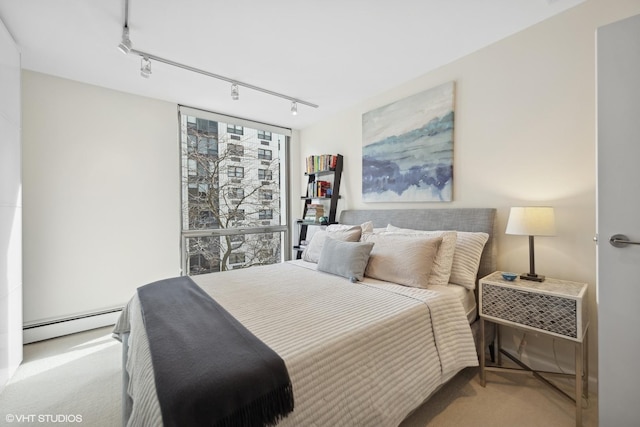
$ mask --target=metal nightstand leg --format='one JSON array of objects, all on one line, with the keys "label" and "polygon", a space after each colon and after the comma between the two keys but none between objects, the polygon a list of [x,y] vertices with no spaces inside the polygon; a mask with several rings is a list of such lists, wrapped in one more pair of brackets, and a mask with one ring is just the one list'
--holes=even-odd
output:
[{"label": "metal nightstand leg", "polygon": [[501,324],[495,323],[495,324],[495,331],[494,344],[496,356],[496,362],[497,366],[501,366],[502,364],[501,340],[500,325]]},{"label": "metal nightstand leg", "polygon": [[486,346],[485,337],[485,320],[482,318],[480,318],[480,344],[479,348],[480,356],[480,374],[481,386],[484,387],[486,386],[486,376],[485,367],[486,357],[485,352],[486,354],[485,344]]},{"label": "metal nightstand leg", "polygon": [[583,358],[584,360],[583,343],[576,343],[575,348],[575,394],[576,416],[575,414],[576,426],[582,426],[582,406],[583,382]]},{"label": "metal nightstand leg", "polygon": [[587,398],[587,404],[588,406],[589,392],[589,358],[588,333],[587,329],[583,342],[584,366],[583,370],[584,372],[584,380],[583,395],[586,400]]}]

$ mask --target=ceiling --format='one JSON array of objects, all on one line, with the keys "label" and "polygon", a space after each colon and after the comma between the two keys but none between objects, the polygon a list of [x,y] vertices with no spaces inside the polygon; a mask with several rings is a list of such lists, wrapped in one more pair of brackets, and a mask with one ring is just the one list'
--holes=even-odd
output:
[{"label": "ceiling", "polygon": [[579,0],[180,0],[129,0],[129,29],[134,49],[319,105],[317,109],[301,105],[297,116],[290,115],[290,101],[240,87],[240,100],[231,100],[229,83],[153,61],[151,79],[140,78],[140,57],[118,51],[124,20],[125,0],[0,0],[0,17],[19,46],[23,68],[117,90],[295,129],[301,129],[366,99],[470,53],[583,2]]}]

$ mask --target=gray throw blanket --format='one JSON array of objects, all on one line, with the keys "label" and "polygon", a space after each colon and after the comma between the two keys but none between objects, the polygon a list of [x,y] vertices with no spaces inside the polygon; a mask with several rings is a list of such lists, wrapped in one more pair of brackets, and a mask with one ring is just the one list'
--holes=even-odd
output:
[{"label": "gray throw blanket", "polygon": [[138,288],[138,295],[141,305],[145,328],[148,336],[158,398],[165,426],[263,426],[274,425],[293,410],[294,403],[292,387],[284,361],[271,349],[257,338],[189,278],[184,276],[159,281]]}]

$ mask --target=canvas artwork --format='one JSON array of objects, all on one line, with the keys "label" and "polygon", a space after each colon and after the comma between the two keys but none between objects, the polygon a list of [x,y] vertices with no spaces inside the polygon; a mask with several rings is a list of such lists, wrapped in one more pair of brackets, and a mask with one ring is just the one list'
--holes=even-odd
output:
[{"label": "canvas artwork", "polygon": [[363,166],[362,189],[364,202],[444,202],[452,200],[453,174],[454,86],[454,82],[449,82],[363,114]]}]

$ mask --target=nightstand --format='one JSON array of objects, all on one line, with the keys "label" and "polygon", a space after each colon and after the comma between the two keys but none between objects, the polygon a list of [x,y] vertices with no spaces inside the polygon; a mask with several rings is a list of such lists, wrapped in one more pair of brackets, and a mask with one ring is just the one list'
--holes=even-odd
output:
[{"label": "nightstand", "polygon": [[[582,426],[581,396],[588,396],[588,342],[587,338],[588,320],[586,295],[587,284],[548,278],[543,282],[533,282],[517,278],[513,281],[508,281],[502,278],[501,272],[495,272],[479,280],[479,297],[481,337],[481,348],[485,348],[485,320],[496,324],[495,348],[497,359],[497,366],[486,366],[486,355],[481,351],[480,363],[482,387],[486,386],[486,371],[530,373],[576,403],[576,426]],[[500,347],[500,325],[543,334],[575,343],[575,374],[569,376],[575,377],[575,396],[570,395],[542,376],[542,372],[534,370]],[[521,368],[512,369],[501,366],[501,357],[502,353]],[[543,372],[550,375],[565,376],[569,375],[555,372]]]}]

